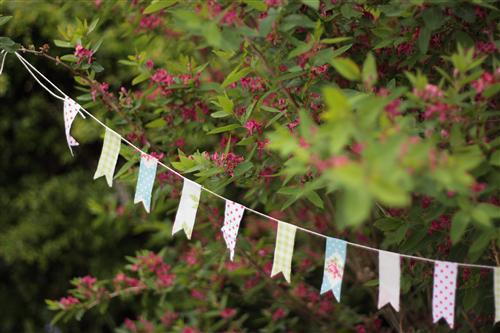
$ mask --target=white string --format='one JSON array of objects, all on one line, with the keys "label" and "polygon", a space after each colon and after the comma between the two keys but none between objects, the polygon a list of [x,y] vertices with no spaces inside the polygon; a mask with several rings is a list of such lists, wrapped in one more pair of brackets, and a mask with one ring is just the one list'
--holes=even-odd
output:
[{"label": "white string", "polygon": [[3,54],[3,56],[0,68],[0,76],[3,72],[4,64],[6,58],[7,52],[4,50],[3,49],[0,53],[1,54]]},{"label": "white string", "polygon": [[[60,99],[65,99],[57,95],[42,84],[28,67],[25,62],[43,78],[66,98],[70,98],[61,90],[41,73],[36,68],[23,58],[16,52],[16,54],[19,59],[25,66],[28,71],[38,82],[44,88],[53,96]],[[292,226],[307,233],[312,234],[326,239],[330,237],[296,225],[291,223],[280,220],[266,214],[243,205],[242,205],[246,210],[270,220]],[[87,110],[80,106],[81,110],[102,126],[118,136],[126,143],[142,154],[149,155],[125,138],[120,134],[106,125]],[[423,257],[408,255],[390,251],[386,251],[406,258],[434,263],[440,261]],[[495,269],[495,266],[460,263],[455,263],[458,265],[464,267],[468,267],[488,269]],[[355,243],[347,241],[344,242],[352,246],[365,249],[371,251],[379,252],[380,250],[376,248]],[[162,166],[184,180],[191,180],[158,160],[158,164]],[[225,201],[229,199],[199,184],[201,189]]]}]

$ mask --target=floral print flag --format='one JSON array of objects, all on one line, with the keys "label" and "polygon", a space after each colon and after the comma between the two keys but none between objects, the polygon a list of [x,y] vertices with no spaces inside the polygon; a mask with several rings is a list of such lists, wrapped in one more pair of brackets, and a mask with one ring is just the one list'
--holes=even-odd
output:
[{"label": "floral print flag", "polygon": [[340,302],[341,292],[341,288],[343,277],[346,255],[346,243],[345,241],[334,238],[327,237],[325,255],[324,271],[323,280],[321,288],[321,295],[331,289],[336,299]]},{"label": "floral print flag", "polygon": [[221,230],[228,249],[229,249],[230,253],[230,260],[232,261],[234,257],[234,251],[238,232],[240,223],[244,213],[244,206],[229,200],[226,200],[225,209],[225,213],[224,224]]},{"label": "floral print flag", "polygon": [[137,182],[134,203],[142,202],[146,211],[149,213],[150,211],[150,207],[151,197],[154,181],[156,174],[157,164],[158,160],[150,155],[144,154],[141,157],[141,159],[138,180]]},{"label": "floral print flag", "polygon": [[449,262],[435,261],[434,273],[433,302],[433,322],[436,323],[440,318],[444,318],[452,330],[454,326],[454,312],[457,275],[457,264]]},{"label": "floral print flag", "polygon": [[[73,155],[72,146],[78,146],[79,144],[70,134],[72,124],[76,116],[80,111],[80,105],[67,96],[64,100],[64,118],[65,132],[68,146],[72,155]],[[81,113],[80,113],[84,119],[86,117]]]}]

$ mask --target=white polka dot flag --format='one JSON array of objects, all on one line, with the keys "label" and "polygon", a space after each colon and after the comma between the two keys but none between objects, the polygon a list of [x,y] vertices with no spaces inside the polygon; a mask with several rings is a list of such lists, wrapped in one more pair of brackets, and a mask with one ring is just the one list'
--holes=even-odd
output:
[{"label": "white polka dot flag", "polygon": [[234,251],[240,223],[244,213],[244,206],[229,200],[226,200],[225,207],[225,214],[223,227],[221,229],[222,233],[227,246],[230,252],[230,260],[232,261],[234,257]]},{"label": "white polka dot flag", "polygon": [[[67,96],[64,100],[64,118],[65,132],[68,146],[72,155],[73,155],[72,146],[78,146],[79,144],[70,134],[71,127],[74,120],[80,109],[80,105]],[[80,113],[84,119],[84,115]]]},{"label": "white polka dot flag", "polygon": [[399,254],[380,250],[379,253],[379,283],[378,310],[389,302],[396,311],[399,311],[400,289],[400,258]]},{"label": "white polka dot flag", "polygon": [[495,323],[499,321],[500,321],[500,269],[499,267],[495,267],[494,272],[494,288],[495,308]]},{"label": "white polka dot flag", "polygon": [[272,277],[281,272],[285,278],[287,282],[291,283],[290,282],[291,270],[291,265],[294,248],[295,237],[297,228],[293,225],[281,222],[278,222],[277,237],[275,249],[272,269],[271,276]]},{"label": "white polka dot flag", "polygon": [[110,188],[112,186],[113,176],[118,157],[120,151],[121,141],[121,137],[112,131],[107,129],[106,129],[104,138],[103,145],[97,169],[94,175],[94,180],[104,175]]},{"label": "white polka dot flag", "polygon": [[137,182],[135,195],[134,199],[134,203],[142,202],[146,211],[149,213],[150,209],[151,196],[154,182],[155,179],[158,160],[150,155],[142,154],[141,159],[138,179]]},{"label": "white polka dot flag", "polygon": [[439,319],[444,318],[450,327],[450,328],[454,328],[454,316],[455,300],[457,281],[457,264],[455,263],[440,261],[436,261],[434,269],[433,285],[433,322],[436,323]]},{"label": "white polka dot flag", "polygon": [[327,237],[326,244],[323,279],[320,293],[322,294],[332,290],[333,293],[338,302],[340,302],[341,294],[341,289],[346,258],[347,244],[345,241],[335,238]]},{"label": "white polka dot flag", "polygon": [[201,191],[201,186],[198,184],[187,179],[184,179],[182,193],[179,205],[172,230],[172,235],[173,235],[183,228],[188,239],[191,239],[192,232],[194,227],[196,215],[199,203]]}]

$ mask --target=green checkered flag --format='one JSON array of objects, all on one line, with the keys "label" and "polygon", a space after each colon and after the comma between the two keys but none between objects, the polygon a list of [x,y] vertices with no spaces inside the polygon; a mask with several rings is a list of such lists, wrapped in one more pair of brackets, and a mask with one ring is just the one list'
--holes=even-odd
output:
[{"label": "green checkered flag", "polygon": [[102,176],[105,176],[108,184],[111,188],[115,168],[118,157],[120,151],[121,137],[114,132],[108,129],[106,129],[103,146],[97,169],[94,176],[94,180]]},{"label": "green checkered flag", "polygon": [[290,283],[291,265],[294,247],[295,236],[297,227],[286,223],[279,222],[278,225],[276,246],[275,249],[273,265],[271,275],[271,277],[281,272],[287,281]]}]

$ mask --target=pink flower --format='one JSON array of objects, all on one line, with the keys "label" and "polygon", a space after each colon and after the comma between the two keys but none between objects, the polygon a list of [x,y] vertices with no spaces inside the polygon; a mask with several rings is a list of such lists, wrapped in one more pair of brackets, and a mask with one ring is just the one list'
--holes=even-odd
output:
[{"label": "pink flower", "polygon": [[142,17],[140,21],[140,27],[144,29],[147,29],[152,30],[158,27],[162,22],[162,20],[160,16],[156,15],[146,15]]},{"label": "pink flower", "polygon": [[80,279],[80,281],[89,288],[92,288],[94,284],[97,280],[96,278],[89,275],[86,276]]},{"label": "pink flower", "polygon": [[401,115],[399,108],[401,104],[401,99],[397,98],[389,103],[389,104],[385,106],[385,110],[391,119],[399,115]]},{"label": "pink flower", "polygon": [[159,84],[166,85],[167,87],[173,84],[174,82],[174,77],[168,73],[165,69],[158,69],[153,75],[151,78],[152,81],[157,83]]},{"label": "pink flower", "polygon": [[276,309],[272,316],[272,320],[275,321],[285,317],[286,315],[285,311],[281,308],[277,308],[279,309]]},{"label": "pink flower", "polygon": [[157,281],[156,281],[159,287],[167,288],[168,287],[172,285],[175,279],[175,275],[173,274],[157,274]]},{"label": "pink flower", "polygon": [[152,69],[154,67],[154,63],[150,58],[148,61],[147,59],[146,66],[148,69]]},{"label": "pink flower", "polygon": [[265,83],[263,79],[259,77],[245,77],[240,80],[240,83],[243,89],[246,89],[251,91],[252,92],[264,91],[265,89]]},{"label": "pink flower", "polygon": [[231,9],[226,13],[222,19],[222,24],[231,25],[235,24],[236,23],[238,19],[238,15],[236,9]]},{"label": "pink flower", "polygon": [[444,97],[444,93],[439,87],[435,86],[437,85],[427,84],[423,90],[419,89],[414,89],[413,92],[416,96],[421,98],[425,101],[433,100]]},{"label": "pink flower", "polygon": [[160,319],[163,325],[168,328],[169,327],[173,324],[175,320],[177,320],[179,316],[177,313],[168,311],[163,314],[163,315]]},{"label": "pink flower", "polygon": [[59,304],[65,309],[67,309],[71,307],[76,304],[80,303],[80,302],[77,298],[70,296],[66,297],[64,297],[59,300]]},{"label": "pink flower", "polygon": [[488,72],[484,72],[480,78],[472,82],[471,85],[476,91],[477,94],[480,94],[486,89],[490,86],[495,83],[495,79],[493,75]]},{"label": "pink flower", "polygon": [[225,319],[231,318],[232,317],[236,314],[237,310],[233,308],[226,308],[220,312],[221,317]]},{"label": "pink flower", "polygon": [[79,64],[84,60],[86,59],[88,64],[91,64],[93,60],[93,57],[94,51],[84,48],[81,44],[77,44],[79,45],[76,45],[74,54],[78,59],[77,63]]},{"label": "pink flower", "polygon": [[195,289],[194,288],[191,292],[191,296],[196,299],[201,300],[205,300],[205,295],[202,291]]},{"label": "pink flower", "polygon": [[136,332],[137,330],[136,324],[131,319],[127,318],[125,318],[124,323],[125,327],[129,330],[133,332]]},{"label": "pink flower", "polygon": [[211,154],[210,158],[214,163],[216,165],[223,168],[229,175],[233,176],[234,174],[234,170],[240,163],[244,161],[244,157],[235,154],[231,152],[229,153],[216,153],[218,152]]},{"label": "pink flower", "polygon": [[198,333],[199,331],[197,329],[190,327],[184,327],[182,331],[182,333]]},{"label": "pink flower", "polygon": [[261,133],[262,131],[262,125],[258,122],[254,120],[248,120],[244,126],[248,131],[250,136],[254,134],[256,132]]}]

